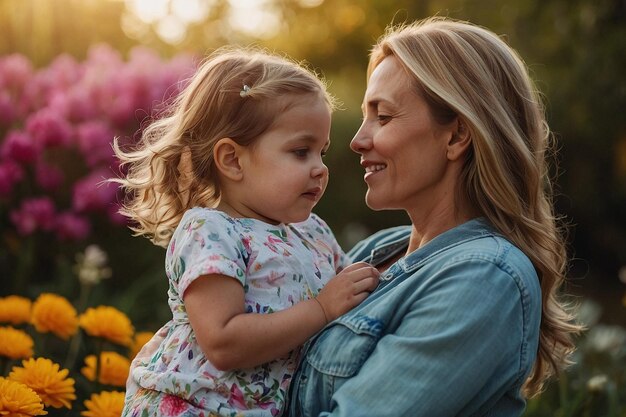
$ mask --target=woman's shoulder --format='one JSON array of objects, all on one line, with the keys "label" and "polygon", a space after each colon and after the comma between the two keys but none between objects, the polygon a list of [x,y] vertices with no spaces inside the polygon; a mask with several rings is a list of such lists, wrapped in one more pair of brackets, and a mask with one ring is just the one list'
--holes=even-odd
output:
[{"label": "woman's shoulder", "polygon": [[536,273],[529,257],[513,243],[505,237],[496,231],[484,234],[475,238],[460,242],[458,246],[450,253],[448,257],[450,262],[456,262],[464,260],[472,260],[481,261],[492,263],[510,273],[524,271],[532,275]]},{"label": "woman's shoulder", "polygon": [[501,234],[495,231],[486,233],[478,237],[461,242],[453,248],[438,261],[438,267],[443,268],[452,265],[463,268],[469,276],[473,276],[472,281],[483,278],[497,287],[502,279],[511,282],[519,291],[522,296],[540,299],[541,295],[540,283],[537,272],[529,257],[513,243]]}]

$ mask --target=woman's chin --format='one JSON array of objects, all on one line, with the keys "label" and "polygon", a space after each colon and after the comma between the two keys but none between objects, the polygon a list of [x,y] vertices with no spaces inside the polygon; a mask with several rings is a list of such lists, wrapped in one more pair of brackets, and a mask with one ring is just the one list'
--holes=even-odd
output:
[{"label": "woman's chin", "polygon": [[371,195],[369,191],[368,192],[365,198],[365,202],[368,207],[372,210],[377,211],[379,211],[387,209],[387,205],[380,199],[375,197]]}]

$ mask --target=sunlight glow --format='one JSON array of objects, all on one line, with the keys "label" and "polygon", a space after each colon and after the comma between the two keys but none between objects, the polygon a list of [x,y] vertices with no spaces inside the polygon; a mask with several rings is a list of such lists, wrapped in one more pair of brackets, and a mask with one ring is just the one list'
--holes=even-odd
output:
[{"label": "sunlight glow", "polygon": [[203,21],[207,16],[211,8],[216,2],[213,0],[171,0],[171,9],[173,14],[178,17],[182,22],[195,23]]},{"label": "sunlight glow", "polygon": [[[181,43],[186,37],[188,25],[206,21],[211,9],[218,4],[218,0],[125,0],[127,13],[122,20],[122,26],[128,35],[136,38],[145,36],[151,27],[162,40],[171,44]],[[234,30],[253,37],[267,39],[276,35],[281,30],[282,18],[280,11],[272,0],[227,0],[228,8],[224,20],[229,30]],[[315,7],[321,4],[325,0],[298,0],[302,7]],[[135,24],[142,27],[134,27]]]},{"label": "sunlight glow", "polygon": [[128,0],[126,4],[128,9],[142,21],[149,24],[154,23],[168,15],[169,4],[169,0]]},{"label": "sunlight glow", "polygon": [[279,31],[281,22],[279,12],[273,7],[271,2],[266,0],[229,0],[231,8],[228,21],[231,26],[244,33],[261,38],[270,38],[276,35]]}]

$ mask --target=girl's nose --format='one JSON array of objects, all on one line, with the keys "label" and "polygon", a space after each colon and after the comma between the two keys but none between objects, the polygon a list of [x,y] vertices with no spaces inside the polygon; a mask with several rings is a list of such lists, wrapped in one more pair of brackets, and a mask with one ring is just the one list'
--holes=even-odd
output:
[{"label": "girl's nose", "polygon": [[320,177],[327,176],[328,174],[328,168],[324,163],[320,161],[320,163],[316,164],[313,168],[311,172],[312,177],[317,178],[315,177]]},{"label": "girl's nose", "polygon": [[350,143],[350,147],[354,152],[358,153],[362,153],[367,150],[371,148],[372,144],[371,136],[367,130],[366,131],[365,120],[353,138]]}]

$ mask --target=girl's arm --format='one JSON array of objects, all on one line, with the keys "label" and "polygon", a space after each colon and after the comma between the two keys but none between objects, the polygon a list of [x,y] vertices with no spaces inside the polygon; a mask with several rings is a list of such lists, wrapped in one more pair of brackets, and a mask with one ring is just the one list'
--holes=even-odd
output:
[{"label": "girl's arm", "polygon": [[200,277],[192,282],[184,293],[184,301],[190,323],[195,333],[198,342],[205,355],[215,367],[221,370],[253,367],[283,356],[302,344],[332,320],[362,302],[378,283],[378,271],[368,264],[361,262],[349,266],[327,283],[316,298],[301,302],[290,308],[269,314],[245,313],[244,290],[240,282],[228,276],[215,274]]}]

